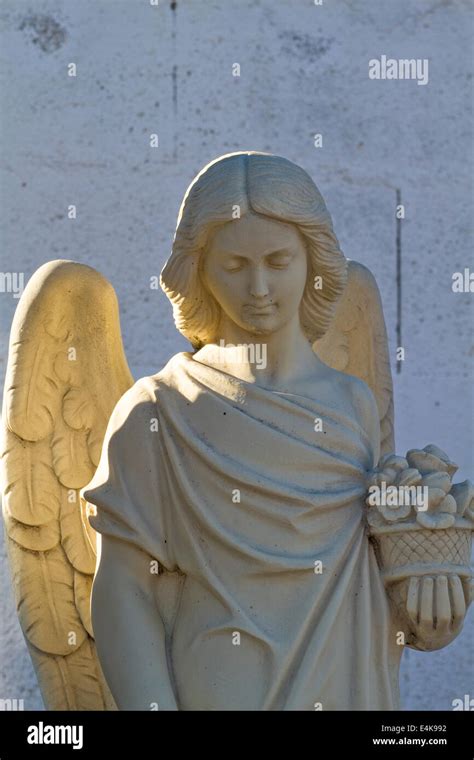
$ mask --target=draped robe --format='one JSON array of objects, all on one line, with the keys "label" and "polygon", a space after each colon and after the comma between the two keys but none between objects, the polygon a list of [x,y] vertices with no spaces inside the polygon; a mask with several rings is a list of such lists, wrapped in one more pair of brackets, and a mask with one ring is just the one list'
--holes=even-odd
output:
[{"label": "draped robe", "polygon": [[[364,516],[367,472],[375,465],[377,442],[370,439],[368,422],[334,399],[334,405],[296,394],[273,392],[198,362],[187,352],[174,356],[159,374],[139,380],[119,401],[109,422],[98,470],[83,494],[96,507],[97,513],[89,518],[94,529],[135,544],[159,562],[165,571],[183,579],[168,643],[168,665],[180,710],[343,710],[398,709],[398,670],[401,651],[374,553],[367,536]],[[322,420],[322,430],[315,430],[315,419]]]}]

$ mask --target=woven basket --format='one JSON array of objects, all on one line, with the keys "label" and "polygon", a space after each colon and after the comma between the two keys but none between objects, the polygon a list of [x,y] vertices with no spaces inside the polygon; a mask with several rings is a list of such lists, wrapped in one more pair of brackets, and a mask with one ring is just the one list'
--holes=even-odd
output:
[{"label": "woven basket", "polygon": [[455,574],[466,577],[472,576],[470,563],[472,540],[472,530],[458,527],[431,530],[423,528],[413,527],[411,529],[393,530],[389,532],[372,532],[371,539],[374,544],[378,561],[384,580],[392,582],[414,575],[422,575]]}]

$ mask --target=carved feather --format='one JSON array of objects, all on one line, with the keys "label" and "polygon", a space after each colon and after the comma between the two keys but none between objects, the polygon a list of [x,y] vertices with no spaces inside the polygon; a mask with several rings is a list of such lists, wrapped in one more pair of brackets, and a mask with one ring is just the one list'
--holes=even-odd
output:
[{"label": "carved feather", "polygon": [[2,502],[4,506],[15,519],[27,525],[43,525],[48,522],[59,517],[60,495],[60,486],[53,470],[51,449],[48,439],[34,443],[23,440],[7,429],[3,431],[2,468],[3,497]]},{"label": "carved feather", "polygon": [[4,520],[6,528],[6,532],[9,538],[23,548],[36,552],[43,551],[47,551],[57,546],[61,538],[58,520],[53,520],[41,526],[29,526],[17,520],[12,516],[8,505],[5,505],[3,511]]},{"label": "carved feather", "polygon": [[116,709],[115,705],[100,668],[93,640],[88,636],[79,649],[66,656],[47,655],[35,648],[30,643],[28,646],[40,686],[44,701],[50,710],[112,710]]},{"label": "carved feather", "polygon": [[47,552],[34,552],[23,549],[11,541],[8,550],[20,624],[28,640],[43,652],[66,655],[81,644],[86,635],[74,600],[74,572],[62,548],[58,546]]},{"label": "carved feather", "polygon": [[76,489],[89,482],[93,476],[94,468],[90,459],[87,443],[87,432],[70,428],[60,417],[55,424],[55,429],[51,441],[51,446],[54,472],[60,483],[67,488]]},{"label": "carved feather", "polygon": [[60,516],[60,525],[61,543],[69,561],[74,568],[80,572],[92,575],[95,570],[96,557],[95,549],[90,540],[85,528],[82,515],[79,492],[73,489],[61,488],[62,494]]},{"label": "carved feather", "polygon": [[[19,339],[10,344],[5,390],[6,402],[6,420],[8,427],[24,440],[37,441],[49,435],[53,428],[53,422],[59,411],[60,399],[50,360],[54,345],[53,341],[45,334],[43,343],[39,344],[31,337]],[[14,403],[11,402],[14,396]]]}]

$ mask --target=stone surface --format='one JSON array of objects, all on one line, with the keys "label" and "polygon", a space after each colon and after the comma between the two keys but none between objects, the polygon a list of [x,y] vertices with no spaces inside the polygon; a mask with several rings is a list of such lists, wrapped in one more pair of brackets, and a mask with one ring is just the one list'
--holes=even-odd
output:
[{"label": "stone surface", "polygon": [[[158,274],[169,252],[178,207],[185,187],[203,163],[226,151],[250,148],[283,154],[306,168],[323,192],[344,252],[373,271],[382,294],[393,360],[398,453],[434,441],[460,465],[459,481],[472,475],[472,347],[466,326],[472,318],[472,296],[451,292],[451,275],[468,265],[472,155],[466,109],[471,87],[468,50],[471,11],[469,2],[423,3],[345,2],[319,7],[299,1],[291,10],[282,2],[223,3],[163,3],[153,8],[145,2],[36,2],[33,16],[30,4],[4,0],[0,14],[2,45],[2,161],[3,271],[22,271],[27,279],[44,261],[64,257],[92,264],[110,279],[120,299],[126,353],[135,378],[157,371],[171,355],[189,346],[175,331],[165,295],[149,288],[149,277]],[[464,633],[443,651],[431,653],[406,652],[402,673],[403,705],[411,709],[450,709],[452,700],[470,692],[472,677],[472,615]],[[26,709],[42,704],[11,601],[6,564],[2,559],[0,696],[25,699]],[[426,87],[411,81],[369,81],[367,61],[382,54],[430,59],[430,81]],[[397,187],[407,211],[402,226],[402,342],[407,354],[400,373],[395,373],[396,277],[395,207]],[[17,301],[9,294],[0,294],[2,357],[6,357],[8,333]],[[78,219],[67,220],[67,204],[77,204]],[[149,148],[149,134],[159,133],[160,148]],[[67,77],[67,64],[77,63],[78,77]],[[323,148],[314,148],[313,134],[323,134]],[[234,62],[241,63],[241,78],[231,76]]]}]

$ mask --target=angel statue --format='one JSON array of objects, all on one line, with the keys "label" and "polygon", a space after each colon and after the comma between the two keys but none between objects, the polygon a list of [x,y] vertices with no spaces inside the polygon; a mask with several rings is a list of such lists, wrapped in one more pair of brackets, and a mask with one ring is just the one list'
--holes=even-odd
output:
[{"label": "angel statue", "polygon": [[116,296],[110,283],[91,267],[66,260],[46,262],[31,278],[18,305],[12,327],[4,398],[2,456],[3,510],[17,611],[48,710],[394,710],[399,706],[398,669],[404,646],[426,651],[443,647],[459,634],[471,596],[469,552],[474,521],[474,490],[470,481],[451,484],[456,465],[434,444],[399,457],[394,452],[393,392],[386,331],[378,286],[368,268],[343,256],[322,196],[307,173],[289,160],[266,153],[247,151],[225,155],[208,164],[192,182],[181,205],[171,255],[161,273],[161,285],[172,304],[176,326],[193,349],[175,354],[157,374],[134,381],[124,355]]}]

